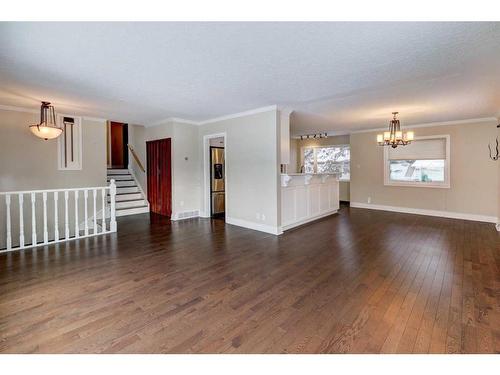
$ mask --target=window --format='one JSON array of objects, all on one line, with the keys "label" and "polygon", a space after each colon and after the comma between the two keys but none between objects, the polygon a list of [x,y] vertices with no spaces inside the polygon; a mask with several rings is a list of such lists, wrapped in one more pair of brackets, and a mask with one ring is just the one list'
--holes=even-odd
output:
[{"label": "window", "polygon": [[419,137],[409,145],[405,146],[399,146],[395,149],[388,147],[384,150],[384,172],[385,185],[402,186],[441,187],[450,188],[449,175],[449,154],[450,144],[448,135],[441,136]]},{"label": "window", "polygon": [[303,148],[303,157],[304,173],[334,173],[339,175],[339,179],[345,181],[349,181],[350,177],[350,145],[336,145],[334,146],[321,146],[307,147]]}]

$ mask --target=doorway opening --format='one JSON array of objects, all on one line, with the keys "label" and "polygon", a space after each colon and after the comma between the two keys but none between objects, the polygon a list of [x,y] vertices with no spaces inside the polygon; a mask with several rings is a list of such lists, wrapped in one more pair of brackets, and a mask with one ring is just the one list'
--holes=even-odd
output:
[{"label": "doorway opening", "polygon": [[107,167],[113,169],[124,169],[128,168],[128,124],[112,121],[108,121],[107,132],[108,137],[107,148]]},{"label": "doorway opening", "polygon": [[172,186],[171,163],[171,138],[156,140],[146,142],[147,160],[147,194],[150,207],[150,212],[164,216],[171,217],[172,213]]},{"label": "doorway opening", "polygon": [[226,137],[224,133],[210,135],[204,136],[204,174],[205,178],[204,201],[204,216],[225,220],[227,209],[227,186],[226,163],[226,155],[225,151],[227,146]]},{"label": "doorway opening", "polygon": [[210,139],[210,148],[209,146],[210,154],[210,193],[211,191],[210,204],[211,209],[210,211],[211,217],[225,219],[225,157],[224,138],[222,137]]}]

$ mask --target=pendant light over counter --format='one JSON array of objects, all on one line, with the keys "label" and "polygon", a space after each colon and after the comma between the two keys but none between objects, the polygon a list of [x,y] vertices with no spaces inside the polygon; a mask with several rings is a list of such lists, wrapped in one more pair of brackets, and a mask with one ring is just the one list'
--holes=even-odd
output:
[{"label": "pendant light over counter", "polygon": [[45,140],[54,139],[60,136],[63,132],[62,128],[57,126],[55,111],[54,107],[48,102],[42,102],[40,112],[40,123],[31,125],[29,127],[32,133],[36,136]]},{"label": "pendant light over counter", "polygon": [[392,112],[393,118],[389,124],[389,131],[377,135],[377,141],[378,145],[383,146],[392,146],[390,147],[395,148],[399,145],[405,146],[411,143],[414,139],[414,132],[412,131],[403,132],[401,129],[400,122],[396,117],[397,117],[398,112]]}]

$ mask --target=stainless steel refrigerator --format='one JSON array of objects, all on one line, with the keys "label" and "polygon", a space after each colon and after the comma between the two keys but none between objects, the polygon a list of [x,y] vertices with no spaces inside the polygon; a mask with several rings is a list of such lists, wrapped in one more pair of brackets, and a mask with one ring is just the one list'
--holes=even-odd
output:
[{"label": "stainless steel refrigerator", "polygon": [[223,216],[225,212],[225,171],[224,148],[220,147],[210,147],[211,175],[211,212],[212,216]]}]

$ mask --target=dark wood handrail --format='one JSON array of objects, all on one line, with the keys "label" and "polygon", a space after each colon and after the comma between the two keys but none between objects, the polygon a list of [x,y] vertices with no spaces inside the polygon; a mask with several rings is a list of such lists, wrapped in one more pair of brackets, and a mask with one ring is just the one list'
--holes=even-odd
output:
[{"label": "dark wood handrail", "polygon": [[146,172],[144,167],[139,158],[135,152],[133,148],[130,144],[127,144],[127,145],[131,152],[135,160],[139,167],[144,173]]}]

